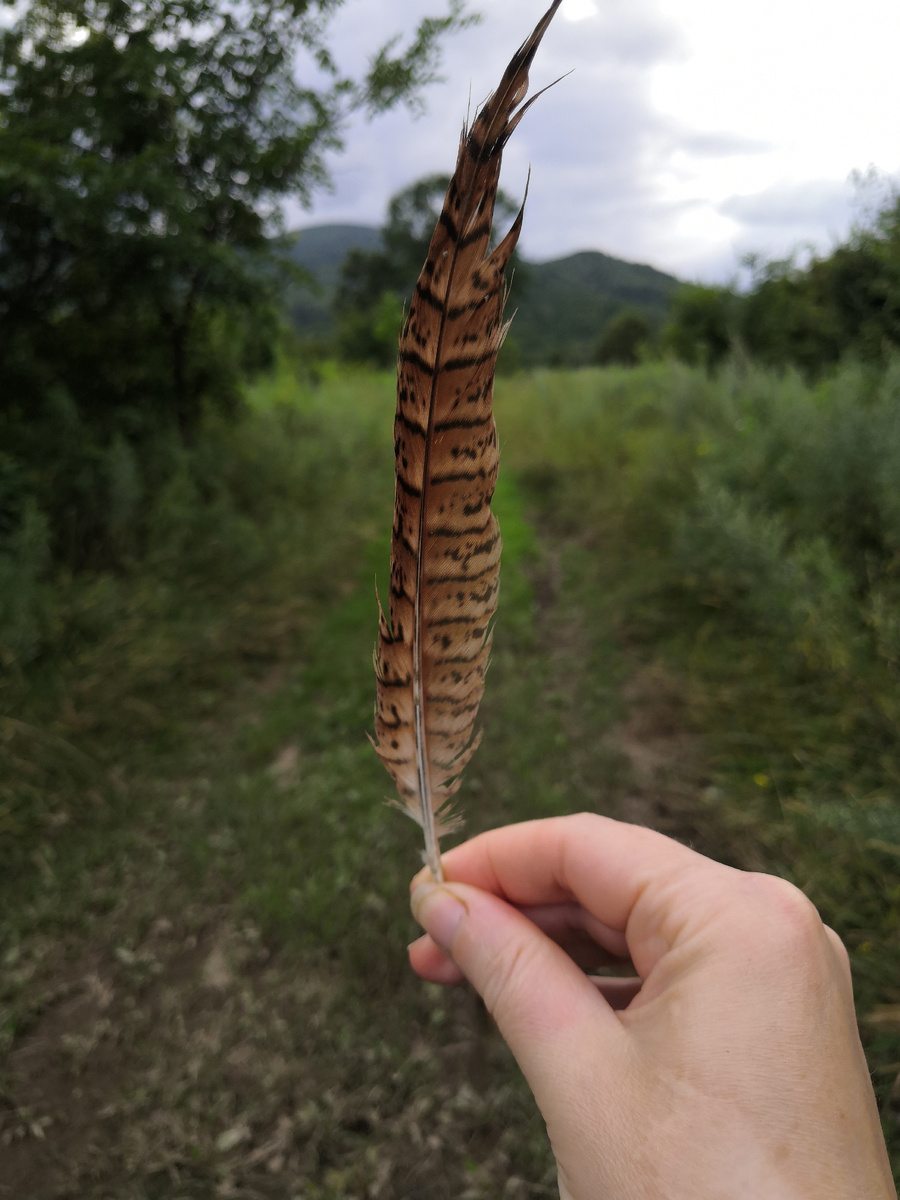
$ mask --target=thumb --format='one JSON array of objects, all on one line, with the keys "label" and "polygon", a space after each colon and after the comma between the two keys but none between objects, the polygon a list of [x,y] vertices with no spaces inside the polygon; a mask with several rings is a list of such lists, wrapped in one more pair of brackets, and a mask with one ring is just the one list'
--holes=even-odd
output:
[{"label": "thumb", "polygon": [[[495,895],[464,884],[422,882],[411,894],[412,914],[480,994],[521,1067],[544,1113],[564,1099],[586,1067],[585,1044],[609,1043],[600,1057],[607,1070],[612,1066],[613,1049],[625,1034],[611,1007],[570,957],[522,913]],[[596,1081],[597,1062],[590,1067]]]}]

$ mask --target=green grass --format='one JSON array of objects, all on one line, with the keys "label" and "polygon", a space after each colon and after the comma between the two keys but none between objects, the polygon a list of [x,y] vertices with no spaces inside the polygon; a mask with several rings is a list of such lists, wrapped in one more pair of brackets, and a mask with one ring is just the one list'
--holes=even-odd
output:
[{"label": "green grass", "polygon": [[[37,1198],[65,1185],[83,1196],[211,1195],[228,1178],[264,1195],[267,1167],[227,1134],[246,1123],[262,1140],[286,1121],[293,1132],[284,1170],[303,1196],[351,1196],[371,1183],[375,1145],[387,1195],[549,1195],[552,1163],[540,1119],[504,1048],[467,996],[422,988],[406,966],[405,945],[414,934],[405,892],[421,854],[417,828],[385,803],[392,786],[365,738],[372,720],[376,577],[386,578],[393,483],[391,452],[393,381],[341,377],[307,392],[277,380],[256,392],[242,428],[210,430],[198,453],[221,464],[197,491],[195,469],[162,504],[152,560],[128,575],[62,582],[52,631],[36,664],[6,679],[4,802],[2,954],[10,968],[0,989],[5,1045],[13,1052],[0,1078],[8,1107],[0,1131],[21,1153],[20,1187]],[[533,579],[539,554],[515,487],[507,477],[496,500],[506,534],[502,608],[484,722],[495,730],[467,776],[463,800],[472,829],[572,806],[572,793],[559,788],[551,752],[561,747],[564,711],[541,707],[549,672],[535,640]],[[64,1024],[66,996],[82,988],[84,954],[114,999],[87,1031]],[[204,965],[222,944],[228,961],[255,970],[260,946],[266,974],[230,986],[225,1003],[202,999]],[[72,1101],[58,1084],[86,1077],[121,1130],[96,1119],[78,1138],[68,1134]],[[34,1035],[48,1051],[24,1078],[17,1072],[16,1054]],[[168,1029],[172,1021],[194,1030],[201,1005],[200,1056]],[[257,1046],[240,1087],[223,1060]],[[417,1153],[410,1150],[426,1118],[439,1136]],[[115,1069],[95,1054],[97,1039],[115,1046]],[[51,1156],[29,1131],[49,1120]],[[280,1087],[269,1086],[274,1061],[288,1062]]]},{"label": "green grass", "polygon": [[[3,1036],[11,1054],[0,1073],[0,1134],[12,1147],[20,1194],[134,1198],[230,1195],[352,1197],[379,1183],[381,1197],[521,1197],[553,1195],[552,1162],[541,1122],[511,1059],[466,992],[423,988],[407,971],[404,945],[415,934],[404,896],[420,857],[419,830],[387,803],[391,784],[367,742],[374,698],[375,583],[386,580],[392,497],[393,379],[326,372],[320,383],[300,385],[285,372],[255,388],[239,428],[209,427],[154,516],[149,557],[125,574],[58,580],[39,653],[0,684],[0,873]],[[861,1023],[895,1162],[899,1147],[894,1094],[900,1065],[900,837],[894,617],[896,526],[890,491],[892,381],[847,374],[811,393],[795,381],[734,372],[714,381],[679,366],[655,365],[633,371],[535,372],[498,383],[501,478],[495,502],[504,540],[500,609],[481,720],[486,732],[459,794],[469,833],[503,822],[588,808],[651,822],[732,863],[786,874],[804,887],[852,948]],[[684,735],[692,750],[645,777],[628,757],[627,742]],[[78,1085],[90,1101],[74,1107],[66,1088]]]},{"label": "green grass", "polygon": [[702,846],[740,865],[779,873],[802,886],[850,947],[860,1019],[895,1165],[900,1163],[897,1094],[900,1065],[900,723],[897,704],[900,664],[895,638],[900,552],[895,482],[900,461],[896,368],[879,377],[850,368],[814,389],[761,372],[730,369],[714,381],[673,366],[651,366],[638,371],[533,377],[502,389],[498,420],[508,431],[506,461],[515,464],[550,536],[585,547],[585,606],[600,609],[637,658],[664,663],[680,697],[682,722],[702,735],[709,781],[693,800]]}]

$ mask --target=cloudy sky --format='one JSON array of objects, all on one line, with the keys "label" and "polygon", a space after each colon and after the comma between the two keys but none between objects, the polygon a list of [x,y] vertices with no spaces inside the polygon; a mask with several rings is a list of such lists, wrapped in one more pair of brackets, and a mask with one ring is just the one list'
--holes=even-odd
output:
[{"label": "cloudy sky", "polygon": [[[827,251],[871,205],[878,189],[858,189],[850,177],[873,166],[882,176],[900,178],[900,0],[565,0],[531,70],[533,90],[570,71],[527,115],[505,153],[503,187],[521,195],[529,165],[533,169],[522,246],[526,257],[541,260],[588,248],[661,267],[685,278],[725,281],[736,274],[741,256],[749,251],[776,258],[809,244]],[[447,80],[427,90],[425,114],[416,119],[405,110],[347,128],[345,153],[333,159],[334,192],[318,194],[311,211],[290,210],[291,227],[339,221],[381,224],[389,195],[426,173],[451,170],[468,99],[477,104],[493,89],[511,55],[546,7],[545,0],[469,0],[485,19],[447,42],[442,72]],[[332,28],[341,65],[359,70],[383,38],[442,8],[438,0],[347,0]]]}]

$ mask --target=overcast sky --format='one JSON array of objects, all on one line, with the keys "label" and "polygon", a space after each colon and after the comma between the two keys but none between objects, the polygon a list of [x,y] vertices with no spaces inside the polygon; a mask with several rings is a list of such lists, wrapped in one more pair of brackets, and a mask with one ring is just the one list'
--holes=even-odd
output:
[{"label": "overcast sky", "polygon": [[[810,243],[825,251],[846,233],[865,207],[850,175],[873,167],[884,176],[900,177],[900,0],[565,0],[532,69],[532,91],[571,71],[531,109],[505,152],[503,187],[521,195],[529,165],[532,173],[522,246],[526,258],[541,260],[593,248],[633,261],[646,262],[685,278],[725,281],[736,273],[741,255],[749,251],[776,258]],[[442,72],[447,80],[427,90],[425,114],[415,119],[405,109],[370,122],[356,121],[346,130],[346,151],[333,159],[334,192],[318,194],[311,211],[289,210],[290,227],[340,221],[381,224],[389,195],[428,172],[451,170],[470,92],[475,105],[494,88],[511,55],[547,6],[544,0],[469,0],[485,20],[447,41]],[[332,26],[340,64],[358,70],[383,38],[442,8],[438,0],[347,0]]]}]

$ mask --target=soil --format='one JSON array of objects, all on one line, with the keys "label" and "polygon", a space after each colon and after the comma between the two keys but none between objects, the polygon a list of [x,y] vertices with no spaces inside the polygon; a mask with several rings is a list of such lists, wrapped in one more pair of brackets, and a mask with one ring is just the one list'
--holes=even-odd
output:
[{"label": "soil", "polygon": [[[439,1037],[423,1037],[412,1050],[410,1065],[434,1063],[426,1085],[408,1087],[392,1106],[379,1093],[377,1047],[334,1045],[335,1003],[342,982],[326,962],[299,964],[266,942],[252,923],[237,921],[230,903],[199,900],[170,864],[164,843],[148,834],[146,843],[126,866],[127,885],[113,909],[57,939],[50,933],[33,936],[7,964],[26,1006],[0,1072],[0,1200],[185,1200],[196,1197],[280,1198],[359,1196],[403,1200],[495,1196],[490,1183],[454,1184],[450,1164],[490,1160],[508,1198],[556,1194],[552,1184],[515,1178],[503,1165],[508,1131],[479,1145],[479,1129],[498,1117],[487,1112],[480,1086],[505,1051],[476,998],[464,991],[431,997],[446,1026]],[[697,741],[686,731],[677,691],[659,666],[636,666],[622,694],[627,717],[605,735],[607,747],[629,764],[615,815],[690,839],[697,833],[692,808],[701,780]],[[557,628],[554,671],[563,682],[584,651],[584,630],[572,615]],[[288,787],[298,768],[297,747],[289,743],[270,765],[273,776]],[[355,1054],[368,1056],[364,1079],[346,1061]],[[424,1118],[435,1107],[446,1115],[442,1127]],[[541,602],[553,604],[552,581]]]}]

